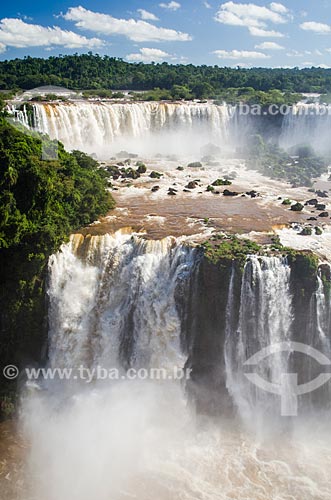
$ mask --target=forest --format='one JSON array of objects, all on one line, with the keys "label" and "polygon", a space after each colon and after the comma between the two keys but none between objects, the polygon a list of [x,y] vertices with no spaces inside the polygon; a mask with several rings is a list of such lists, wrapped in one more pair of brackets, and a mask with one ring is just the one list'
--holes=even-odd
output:
[{"label": "forest", "polygon": [[157,89],[169,91],[179,91],[178,86],[182,88],[181,93],[185,92],[199,99],[221,97],[226,89],[251,88],[257,91],[267,92],[274,89],[289,93],[301,93],[316,92],[326,94],[331,93],[331,69],[311,68],[302,69],[296,68],[291,69],[279,68],[235,68],[204,65],[200,66],[162,63],[155,64],[129,63],[114,57],[102,56],[90,52],[83,54],[52,56],[46,59],[27,56],[23,59],[4,60],[0,62],[0,89],[5,90],[29,89],[43,85],[65,86],[71,89],[108,89],[142,91]]},{"label": "forest", "polygon": [[[42,143],[41,137],[36,134],[27,134],[8,123],[5,118],[0,116],[0,273],[2,281],[0,296],[0,329],[1,333],[0,358],[4,364],[16,362],[19,366],[22,362],[31,362],[38,346],[42,345],[42,340],[47,328],[45,321],[45,293],[47,264],[49,256],[56,252],[73,231],[95,220],[101,215],[106,214],[115,204],[107,189],[108,180],[104,171],[99,169],[97,161],[78,151],[66,152],[62,144],[53,142],[45,136]],[[3,412],[2,404],[8,402],[8,385],[2,386],[0,382],[0,420]],[[41,152],[51,150],[55,143],[57,147],[57,157],[48,159]]]}]

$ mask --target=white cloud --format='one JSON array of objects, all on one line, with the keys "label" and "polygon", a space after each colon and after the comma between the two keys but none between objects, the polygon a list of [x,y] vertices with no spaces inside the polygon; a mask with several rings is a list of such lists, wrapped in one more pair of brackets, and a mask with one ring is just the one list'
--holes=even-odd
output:
[{"label": "white cloud", "polygon": [[130,19],[128,20],[115,18],[110,15],[94,12],[80,6],[78,7],[71,7],[63,17],[67,20],[74,21],[77,27],[106,35],[120,35],[125,36],[131,40],[138,42],[142,42],[151,41],[155,42],[166,41],[189,41],[193,38],[188,34],[171,29],[157,27],[145,21]]},{"label": "white cloud", "polygon": [[285,36],[282,33],[274,30],[266,30],[261,28],[251,27],[250,26],[249,31],[252,36],[268,38],[282,38]]},{"label": "white cloud", "polygon": [[291,57],[302,57],[307,55],[311,55],[311,51],[300,51],[293,49],[286,53],[286,56]]},{"label": "white cloud", "polygon": [[208,1],[204,1],[203,3],[206,8],[208,9],[212,9],[212,7]]},{"label": "white cloud", "polygon": [[269,23],[278,24],[285,24],[289,21],[288,10],[282,4],[276,3],[269,4],[271,8],[250,3],[237,3],[230,1],[221,5],[215,17],[215,20],[223,24],[235,26],[239,26],[248,28],[251,35],[263,37],[282,37],[283,35],[277,31],[271,30],[267,27]]},{"label": "white cloud", "polygon": [[270,9],[274,11],[279,13],[284,14],[290,11],[284,6],[284,5],[280,3],[272,2],[270,5]]},{"label": "white cloud", "polygon": [[274,42],[264,42],[258,45],[255,45],[255,49],[270,50],[283,50],[284,48],[284,47]]},{"label": "white cloud", "polygon": [[138,12],[143,20],[158,21],[159,19],[156,15],[150,12],[143,9],[138,9]]},{"label": "white cloud", "polygon": [[326,34],[331,32],[331,28],[328,24],[311,21],[309,22],[305,22],[300,25],[300,28],[307,31],[312,31],[318,34]]},{"label": "white cloud", "polygon": [[317,49],[313,50],[314,51],[309,50],[299,51],[294,49],[285,54],[289,57],[300,57],[311,56],[315,55],[317,56],[321,56],[323,55],[321,51]]},{"label": "white cloud", "polygon": [[143,62],[148,63],[153,61],[156,62],[164,61],[166,59],[172,56],[166,52],[159,49],[153,48],[141,48],[139,53],[133,53],[126,56],[126,59],[131,62]]},{"label": "white cloud", "polygon": [[181,4],[175,1],[171,1],[168,3],[161,3],[158,5],[162,8],[175,11],[179,9],[181,6]]},{"label": "white cloud", "polygon": [[266,59],[270,57],[270,56],[263,53],[254,51],[236,50],[226,51],[228,50],[217,50],[213,52],[218,58],[223,59]]},{"label": "white cloud", "polygon": [[5,52],[6,48],[6,45],[2,43],[0,43],[0,53],[1,53]]},{"label": "white cloud", "polygon": [[20,19],[14,18],[5,18],[0,21],[0,50],[3,51],[5,46],[10,46],[18,48],[45,46],[62,46],[68,48],[94,48],[102,46],[104,42],[97,38],[87,38],[71,31],[63,30],[57,26],[51,27],[46,27],[39,25],[26,23]]}]

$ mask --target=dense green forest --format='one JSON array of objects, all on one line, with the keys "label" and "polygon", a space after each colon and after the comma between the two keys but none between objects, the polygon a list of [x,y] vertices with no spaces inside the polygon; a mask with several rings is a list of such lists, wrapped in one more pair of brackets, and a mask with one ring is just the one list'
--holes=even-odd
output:
[{"label": "dense green forest", "polygon": [[80,55],[61,55],[57,57],[53,56],[47,59],[29,57],[0,62],[0,89],[29,89],[42,85],[58,85],[68,87],[72,89],[117,89],[150,90],[156,88],[170,90],[175,86],[183,87],[198,98],[217,96],[225,89],[234,88],[250,87],[258,91],[266,91],[277,89],[287,92],[310,92],[331,93],[331,69],[312,68],[308,69],[284,69],[254,68],[250,69],[221,67],[217,66],[172,65],[165,62],[158,64],[129,63],[114,57],[94,55],[89,53]]},{"label": "dense green forest", "polygon": [[[113,198],[106,189],[107,181],[105,172],[98,168],[97,162],[83,153],[75,151],[71,154],[65,151],[62,144],[58,144],[58,159],[48,160],[42,158],[42,146],[44,151],[55,144],[43,137],[43,144],[39,135],[28,135],[10,125],[2,116],[0,122],[0,270],[2,285],[0,296],[0,358],[3,365],[31,362],[42,344],[42,338],[46,331],[45,322],[45,272],[49,256],[59,249],[62,242],[67,240],[72,231],[91,222],[114,206]],[[0,415],[11,407],[8,401],[8,387],[0,378]]]}]

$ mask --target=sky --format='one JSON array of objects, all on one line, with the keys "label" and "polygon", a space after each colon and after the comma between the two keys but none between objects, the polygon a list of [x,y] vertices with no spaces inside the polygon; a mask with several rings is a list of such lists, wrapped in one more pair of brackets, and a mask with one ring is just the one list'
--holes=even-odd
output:
[{"label": "sky", "polygon": [[213,0],[126,0],[82,0],[77,3],[67,0],[50,2],[39,0],[32,2],[14,0],[0,7],[0,60],[28,56],[48,57],[52,55],[93,52],[98,54],[118,57],[130,62],[161,62],[242,67],[331,67],[331,0],[285,0],[281,3],[258,0],[251,3],[231,1],[221,2]]}]

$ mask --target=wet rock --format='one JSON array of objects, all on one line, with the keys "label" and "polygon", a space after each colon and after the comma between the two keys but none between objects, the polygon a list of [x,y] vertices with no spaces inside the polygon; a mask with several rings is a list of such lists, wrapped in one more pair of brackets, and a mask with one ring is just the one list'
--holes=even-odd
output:
[{"label": "wet rock", "polygon": [[330,281],[331,279],[331,269],[329,265],[330,264],[320,264],[319,268],[323,277],[325,277],[327,281]]},{"label": "wet rock", "polygon": [[200,162],[191,162],[193,163],[189,163],[188,166],[190,168],[202,168],[202,163]]},{"label": "wet rock", "polygon": [[259,196],[259,193],[254,190],[251,191],[247,192],[246,191],[246,195],[252,197],[250,198],[255,198]]},{"label": "wet rock", "polygon": [[140,178],[140,173],[132,168],[130,167],[131,168],[123,169],[122,170],[122,176],[125,178],[136,179]]},{"label": "wet rock", "polygon": [[192,192],[191,191],[187,189],[183,189],[183,192],[188,193]]},{"label": "wet rock", "polygon": [[315,198],[313,199],[311,199],[306,202],[306,205],[316,206],[318,204],[318,200]]},{"label": "wet rock", "polygon": [[323,230],[319,227],[317,227],[319,226],[315,227],[315,234],[317,235],[321,235],[323,234]]},{"label": "wet rock", "polygon": [[297,202],[297,203],[291,206],[291,210],[297,212],[298,212],[302,211],[304,207],[301,203]]},{"label": "wet rock", "polygon": [[300,233],[300,235],[307,236],[308,236],[312,235],[312,228],[308,227],[304,227]]},{"label": "wet rock", "polygon": [[324,211],[326,207],[326,205],[324,204],[317,204],[316,207],[317,211],[318,210]]},{"label": "wet rock", "polygon": [[120,170],[118,166],[108,166],[106,170],[111,176],[114,180],[118,180],[121,175],[121,174]]},{"label": "wet rock", "polygon": [[171,188],[170,187],[167,194],[170,196],[175,196],[177,195],[177,191]]},{"label": "wet rock", "polygon": [[146,165],[142,162],[137,162],[136,165],[138,167],[137,170],[139,174],[143,174],[146,173],[147,169]]},{"label": "wet rock", "polygon": [[327,192],[326,191],[322,191],[318,190],[316,191],[316,195],[323,198],[327,198],[328,196]]},{"label": "wet rock", "polygon": [[184,171],[184,167],[180,166],[178,166],[176,170],[180,171]]},{"label": "wet rock", "polygon": [[227,189],[226,188],[223,192],[223,195],[226,196],[236,196],[240,193],[232,191],[231,191]]},{"label": "wet rock", "polygon": [[152,171],[150,175],[151,179],[152,178],[160,179],[163,175],[164,174],[154,171]]},{"label": "wet rock", "polygon": [[194,189],[198,187],[198,183],[195,181],[190,181],[185,187],[185,188],[190,189]]},{"label": "wet rock", "polygon": [[151,190],[152,192],[156,192],[159,191],[160,187],[161,186],[154,186]]},{"label": "wet rock", "polygon": [[311,221],[316,221],[319,220],[315,217],[310,217],[306,220]]},{"label": "wet rock", "polygon": [[215,180],[212,184],[212,186],[228,186],[232,184],[233,183],[229,180],[224,178],[225,179],[219,179]]},{"label": "wet rock", "polygon": [[319,217],[325,218],[329,216],[329,213],[325,211],[321,213],[320,212]]}]

